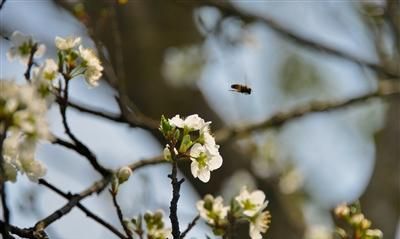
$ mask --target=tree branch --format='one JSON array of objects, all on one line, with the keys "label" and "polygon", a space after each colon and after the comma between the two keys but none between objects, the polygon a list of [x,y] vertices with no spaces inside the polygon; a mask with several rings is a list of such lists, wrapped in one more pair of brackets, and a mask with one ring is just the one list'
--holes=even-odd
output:
[{"label": "tree branch", "polygon": [[31,82],[30,75],[31,77],[31,69],[34,64],[33,57],[34,59],[34,55],[38,49],[38,45],[36,42],[32,47],[30,53],[27,65],[27,68],[24,74],[25,78],[28,82]]},{"label": "tree branch", "polygon": [[169,217],[171,222],[172,228],[172,234],[174,239],[180,239],[181,234],[179,226],[179,220],[177,214],[177,206],[180,196],[180,189],[181,185],[184,181],[184,178],[183,178],[179,180],[177,178],[177,161],[175,153],[173,150],[169,150],[171,151],[172,159],[172,172],[167,176],[171,179],[172,191],[173,195],[171,200],[169,210],[170,208],[170,213]]},{"label": "tree branch", "polygon": [[2,0],[0,4],[0,11],[4,6],[4,5],[6,2],[6,0]]},{"label": "tree branch", "polygon": [[101,192],[107,185],[110,181],[109,177],[104,177],[104,178],[96,182],[91,186],[85,190],[80,193],[75,195],[71,195],[71,196],[68,202],[62,207],[51,214],[45,218],[37,222],[33,228],[30,230],[32,230],[36,233],[40,233],[41,232],[51,224],[70,212],[72,208],[76,206],[80,201],[81,200],[95,193]]},{"label": "tree branch", "polygon": [[197,215],[188,225],[186,229],[182,232],[180,238],[183,239],[191,229],[195,226],[197,221],[199,220],[200,216],[201,215]]},{"label": "tree branch", "polygon": [[69,76],[61,72],[63,74],[65,82],[65,86],[63,90],[64,95],[60,98],[61,100],[59,103],[60,113],[62,117],[62,121],[65,131],[65,132],[74,143],[76,147],[77,152],[78,152],[85,156],[93,167],[95,169],[102,175],[105,177],[111,173],[111,171],[105,168],[99,164],[96,157],[93,152],[74,135],[69,127],[67,120],[66,112],[68,104],[68,88],[70,79]]},{"label": "tree branch", "polygon": [[303,116],[311,113],[326,112],[343,108],[356,104],[365,102],[373,98],[386,97],[400,94],[400,89],[392,89],[386,90],[380,90],[370,93],[365,94],[351,99],[334,102],[324,102],[318,101],[312,102],[304,106],[298,107],[291,111],[286,112],[278,113],[263,122],[256,124],[251,125],[240,129],[230,128],[225,128],[217,131],[215,134],[216,141],[219,143],[224,143],[229,140],[232,140],[236,138],[242,138],[252,132],[269,128],[274,127],[279,127],[288,122]]},{"label": "tree branch", "polygon": [[119,221],[125,232],[127,236],[127,238],[132,239],[132,235],[129,229],[126,224],[125,224],[123,220],[123,216],[121,208],[117,201],[116,195],[118,194],[111,191],[110,192],[112,197],[113,203],[116,209]]},{"label": "tree branch", "polygon": [[[99,216],[92,212],[84,206],[79,202],[76,206],[86,214],[86,215],[106,228],[117,236],[122,239],[126,239],[126,237],[114,227],[110,224],[99,217]],[[60,190],[60,189],[43,179],[39,179],[39,184],[43,185],[44,186],[58,194],[66,199],[71,199],[72,195],[68,193],[68,194]]]},{"label": "tree branch", "polygon": [[239,17],[245,21],[259,21],[264,23],[271,29],[281,36],[295,43],[303,46],[312,50],[321,52],[325,53],[344,59],[348,60],[355,63],[369,68],[377,73],[390,78],[396,79],[400,79],[400,73],[390,71],[381,65],[376,63],[370,62],[366,60],[360,58],[350,53],[336,49],[330,46],[325,45],[310,38],[305,37],[298,33],[293,31],[287,27],[282,25],[274,19],[263,14],[262,16],[243,11],[235,7],[230,3],[226,1],[210,0],[206,0],[202,1],[198,1],[198,5],[207,5],[212,6],[217,8],[226,15],[230,15]]}]

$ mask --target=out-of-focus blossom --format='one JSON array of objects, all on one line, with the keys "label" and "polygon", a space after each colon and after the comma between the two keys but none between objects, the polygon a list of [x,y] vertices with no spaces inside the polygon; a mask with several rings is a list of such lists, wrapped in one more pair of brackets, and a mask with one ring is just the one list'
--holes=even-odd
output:
[{"label": "out-of-focus blossom", "polygon": [[3,156],[5,160],[4,167],[6,171],[6,180],[15,181],[17,171],[24,173],[32,180],[34,181],[45,175],[46,169],[42,163],[34,159],[37,141],[45,139],[50,140],[51,136],[46,119],[47,107],[45,100],[38,95],[37,90],[33,85],[17,85],[14,81],[0,80],[0,87],[1,91],[0,98],[0,130],[7,135],[3,143]]},{"label": "out-of-focus blossom", "polygon": [[304,239],[331,239],[333,238],[332,234],[332,230],[331,230],[325,226],[319,225],[312,225],[307,228],[304,237]]},{"label": "out-of-focus blossom", "polygon": [[57,36],[56,35],[55,42],[55,46],[60,50],[69,50],[75,47],[80,44],[81,40],[81,38],[79,37],[75,37],[71,36],[64,38]]},{"label": "out-of-focus blossom", "polygon": [[103,68],[100,61],[92,49],[85,48],[81,46],[79,46],[79,53],[83,60],[82,66],[85,68],[84,72],[84,76],[88,84],[92,86],[96,86],[98,85],[98,81],[102,75]]},{"label": "out-of-focus blossom", "polygon": [[178,48],[172,48],[168,49],[165,55],[162,70],[164,76],[168,83],[175,87],[188,86],[192,85],[200,78],[205,61],[205,56],[202,48],[197,45],[193,46]]},{"label": "out-of-focus blossom", "polygon": [[221,224],[226,217],[229,210],[229,206],[224,206],[223,201],[223,197],[219,196],[215,198],[211,195],[210,196],[209,194],[205,196],[203,200],[198,201],[196,205],[197,209],[198,210],[201,217],[205,220],[211,225],[217,225]]},{"label": "out-of-focus blossom", "polygon": [[38,58],[42,56],[46,50],[45,45],[36,43],[30,35],[26,35],[18,31],[16,31],[11,35],[10,40],[13,46],[8,50],[7,55],[8,59],[12,62],[15,58],[19,58],[22,63],[25,64],[29,61],[29,58],[33,48],[36,45],[37,48],[34,54],[34,58]]}]

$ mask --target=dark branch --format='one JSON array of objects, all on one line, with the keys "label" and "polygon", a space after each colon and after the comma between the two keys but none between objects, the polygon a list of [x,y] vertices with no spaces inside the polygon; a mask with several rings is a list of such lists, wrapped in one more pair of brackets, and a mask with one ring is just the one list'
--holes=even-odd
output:
[{"label": "dark branch", "polygon": [[184,177],[180,180],[177,179],[177,161],[176,156],[174,152],[171,152],[172,158],[172,172],[167,176],[171,179],[172,191],[173,195],[171,200],[169,210],[170,208],[170,213],[169,217],[171,222],[172,228],[172,234],[174,239],[180,239],[181,234],[179,226],[179,222],[177,212],[177,207],[180,196],[180,189],[181,185],[184,181]]},{"label": "dark branch", "polygon": [[65,87],[63,91],[64,95],[60,98],[59,107],[60,105],[60,113],[62,117],[62,121],[65,131],[65,132],[74,143],[76,147],[77,152],[78,152],[86,157],[91,165],[101,174],[104,176],[110,175],[108,174],[112,173],[110,171],[99,164],[96,157],[93,152],[74,135],[71,130],[68,124],[67,119],[66,112],[68,104],[68,95],[69,77],[63,73],[65,82]]},{"label": "dark branch", "polygon": [[199,220],[200,216],[201,215],[197,215],[188,225],[186,229],[182,232],[180,238],[183,239],[191,229],[195,226],[197,221]]},{"label": "dark branch", "polygon": [[[18,237],[27,238],[35,239],[37,238],[34,234],[32,230],[27,228],[23,228],[23,229],[12,225],[8,225],[9,228],[11,233],[20,236]],[[5,222],[0,220],[0,228],[4,229],[3,228],[7,225],[6,224]],[[11,238],[13,238],[12,236]]]},{"label": "dark branch", "polygon": [[251,132],[265,129],[273,127],[279,127],[288,122],[303,116],[311,113],[326,112],[330,111],[344,108],[356,104],[365,102],[373,98],[386,97],[400,94],[400,90],[390,90],[388,91],[378,91],[370,93],[346,100],[339,101],[335,102],[323,102],[315,101],[303,106],[298,107],[291,111],[287,112],[278,113],[273,116],[265,121],[258,124],[251,125],[240,129],[236,129],[228,128],[217,131],[215,135],[216,139],[219,143],[223,143],[229,140],[233,140],[235,138],[243,138]]},{"label": "dark branch", "polygon": [[115,206],[120,223],[124,230],[126,234],[129,239],[132,239],[132,235],[129,229],[126,224],[125,224],[123,220],[123,216],[121,208],[117,201],[116,195],[118,194],[116,193],[112,193],[114,192],[110,191],[113,201],[114,206]]},{"label": "dark branch", "polygon": [[6,0],[2,0],[0,4],[0,11],[4,6],[4,5],[6,2]]},{"label": "dark branch", "polygon": [[34,64],[33,57],[34,59],[34,55],[38,49],[38,45],[36,42],[32,47],[30,52],[29,59],[27,64],[27,68],[24,74],[25,78],[28,82],[31,82],[31,77],[30,79],[31,73],[31,69]]},{"label": "dark branch", "polygon": [[240,10],[232,5],[228,1],[209,0],[204,1],[199,1],[198,4],[201,5],[207,5],[212,6],[217,8],[221,11],[226,15],[230,16],[236,16],[241,18],[242,20],[251,22],[254,21],[259,21],[264,23],[273,30],[281,36],[297,44],[299,44],[312,50],[313,50],[325,53],[344,59],[348,60],[355,63],[369,68],[382,75],[387,77],[396,79],[400,79],[400,73],[396,72],[392,72],[377,63],[369,62],[354,55],[350,53],[336,49],[330,46],[325,45],[310,38],[305,37],[298,33],[293,31],[287,27],[282,25],[276,21],[272,18],[264,15],[257,15],[247,12]]},{"label": "dark branch", "polygon": [[37,222],[33,228],[30,230],[32,230],[36,233],[40,233],[41,232],[51,224],[61,218],[65,215],[69,213],[72,209],[74,207],[83,199],[95,193],[101,192],[107,185],[110,181],[109,177],[106,177],[96,182],[91,186],[85,190],[80,193],[75,195],[71,195],[69,200],[68,203],[45,218]]},{"label": "dark branch", "polygon": [[[77,203],[77,207],[81,210],[89,217],[103,226],[120,238],[125,239],[126,237],[113,226],[88,209],[80,203]],[[71,199],[72,195],[70,194],[65,193],[55,186],[49,183],[45,180],[43,179],[39,179],[39,184],[40,184],[46,187],[55,192],[66,199]]]}]

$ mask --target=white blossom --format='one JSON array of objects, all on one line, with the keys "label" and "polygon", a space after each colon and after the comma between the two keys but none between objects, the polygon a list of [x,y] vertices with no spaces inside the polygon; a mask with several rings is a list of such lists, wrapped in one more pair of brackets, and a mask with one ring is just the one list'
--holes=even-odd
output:
[{"label": "white blossom", "polygon": [[197,209],[199,212],[200,216],[210,224],[215,225],[225,219],[229,210],[229,206],[224,206],[223,201],[223,197],[219,196],[215,198],[211,195],[206,195],[203,200],[198,201],[196,204]]},{"label": "white blossom", "polygon": [[265,199],[265,195],[263,191],[257,190],[250,193],[245,186],[244,188],[243,186],[240,193],[235,199],[243,209],[243,214],[249,217],[252,217],[262,210],[267,206],[268,202],[269,201],[264,201]]},{"label": "white blossom", "polygon": [[200,180],[204,182],[208,182],[210,178],[210,172],[217,169],[221,167],[222,163],[222,157],[218,154],[214,154],[207,149],[207,148],[202,145],[198,143],[197,143],[192,146],[192,147],[190,151],[190,157],[192,161],[191,166],[191,170],[192,174],[195,178],[199,178]]},{"label": "white blossom", "polygon": [[187,117],[183,120],[179,115],[177,115],[170,119],[169,122],[171,125],[182,129],[186,127],[188,129],[192,131],[200,130],[203,131],[208,131],[208,125],[212,122],[205,122],[204,119],[200,118],[197,114],[194,114]]},{"label": "white blossom", "polygon": [[103,68],[100,61],[92,49],[85,48],[81,46],[79,46],[79,53],[81,57],[83,60],[83,67],[85,68],[84,75],[85,78],[88,84],[92,86],[96,86],[98,85],[98,81],[99,79],[102,75]]},{"label": "white blossom", "polygon": [[366,234],[365,232],[366,236],[367,236],[371,238],[378,239],[383,238],[383,234],[381,230],[377,229],[370,229],[366,230]]},{"label": "white blossom", "polygon": [[55,42],[56,47],[60,50],[69,50],[77,46],[81,42],[81,38],[80,37],[76,37],[70,36],[66,38],[62,38],[56,35]]},{"label": "white blossom", "polygon": [[165,55],[162,70],[162,72],[167,82],[176,87],[193,85],[200,77],[202,72],[205,61],[205,56],[202,49],[197,46],[191,46],[187,47],[177,48],[172,48],[168,49]]},{"label": "white blossom", "polygon": [[26,174],[31,180],[35,181],[44,175],[46,171],[44,165],[34,159],[37,142],[42,139],[52,139],[50,134],[46,118],[47,106],[45,101],[38,95],[35,87],[31,85],[18,85],[13,81],[0,80],[0,86],[2,93],[0,96],[0,130],[7,129],[7,136],[4,141],[3,146],[3,156],[5,160],[4,167],[6,170],[6,180],[15,181],[16,175],[16,171]]},{"label": "white blossom", "polygon": [[266,232],[269,227],[270,220],[271,216],[268,210],[257,214],[255,217],[251,218],[250,223],[249,234],[251,239],[262,239],[262,234],[266,233]]},{"label": "white blossom", "polygon": [[[12,61],[16,58],[19,58],[22,63],[25,64],[28,62],[32,49],[35,43],[33,40],[32,36],[28,35],[24,35],[24,34],[18,31],[16,31],[11,35],[10,40],[13,45],[7,52],[7,56],[10,61]],[[34,55],[35,59],[41,57],[44,53],[46,48],[43,44],[37,44],[37,49]]]}]

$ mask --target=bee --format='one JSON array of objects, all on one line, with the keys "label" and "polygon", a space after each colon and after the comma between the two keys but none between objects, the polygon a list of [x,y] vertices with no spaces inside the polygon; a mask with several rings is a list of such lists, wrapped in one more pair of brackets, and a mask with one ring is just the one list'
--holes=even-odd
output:
[{"label": "bee", "polygon": [[252,90],[251,88],[245,85],[237,84],[232,84],[231,87],[232,88],[231,91],[232,91],[244,94],[250,95]]}]

